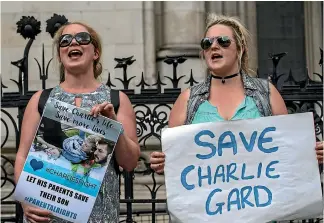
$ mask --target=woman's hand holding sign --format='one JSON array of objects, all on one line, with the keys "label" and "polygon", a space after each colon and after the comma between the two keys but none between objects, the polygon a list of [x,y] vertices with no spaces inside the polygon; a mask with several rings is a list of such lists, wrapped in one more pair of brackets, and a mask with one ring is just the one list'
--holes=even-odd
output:
[{"label": "woman's hand holding sign", "polygon": [[120,122],[123,126],[123,130],[119,137],[115,148],[115,152],[116,158],[118,165],[122,167],[125,171],[131,171],[136,168],[138,159],[140,154],[140,148],[138,142],[136,130],[136,119],[134,110],[130,101],[126,94],[119,90],[119,108],[117,114],[112,103],[106,101],[100,104],[93,106],[89,114],[95,117],[101,115],[113,120]]},{"label": "woman's hand holding sign", "polygon": [[165,154],[162,152],[152,152],[150,159],[151,167],[156,173],[161,174],[164,172],[165,158]]},{"label": "woman's hand holding sign", "polygon": [[319,142],[316,142],[316,146],[315,150],[316,148],[316,153],[318,161],[319,164],[323,164],[323,141]]},{"label": "woman's hand holding sign", "polygon": [[33,223],[40,222],[50,222],[51,219],[49,217],[51,214],[51,212],[47,210],[45,210],[28,205],[22,204],[23,209],[26,217],[28,221],[29,222]]},{"label": "woman's hand holding sign", "polygon": [[117,117],[112,104],[107,102],[103,102],[103,103],[97,105],[92,108],[90,112],[90,115],[93,115],[95,117],[101,114],[102,115],[108,118],[115,120],[117,120]]}]

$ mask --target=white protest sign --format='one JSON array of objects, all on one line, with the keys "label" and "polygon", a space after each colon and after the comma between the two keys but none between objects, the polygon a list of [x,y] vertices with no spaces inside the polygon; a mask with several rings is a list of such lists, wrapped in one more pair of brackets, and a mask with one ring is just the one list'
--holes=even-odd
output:
[{"label": "white protest sign", "polygon": [[209,222],[254,223],[268,222],[274,220],[288,220],[312,217],[320,215],[323,209],[320,178],[315,150],[315,137],[313,117],[312,113],[297,114],[268,117],[255,119],[225,122],[196,124],[165,129],[162,133],[162,149],[166,156],[165,172],[168,208],[172,219],[172,223],[179,222],[188,223]]}]

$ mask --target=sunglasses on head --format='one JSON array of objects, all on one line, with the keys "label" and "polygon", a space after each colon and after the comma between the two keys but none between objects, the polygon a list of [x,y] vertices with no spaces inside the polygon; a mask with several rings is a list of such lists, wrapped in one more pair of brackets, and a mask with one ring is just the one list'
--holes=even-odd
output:
[{"label": "sunglasses on head", "polygon": [[87,45],[91,43],[92,42],[92,38],[90,34],[86,32],[81,32],[74,35],[74,36],[70,34],[65,34],[60,37],[59,42],[59,47],[66,47],[70,45],[73,39],[75,39],[78,44],[83,45]]},{"label": "sunglasses on head", "polygon": [[212,45],[214,41],[217,41],[218,45],[224,48],[229,47],[231,43],[231,39],[227,36],[220,36],[216,37],[206,37],[201,40],[201,46],[203,50],[205,50],[209,49]]}]

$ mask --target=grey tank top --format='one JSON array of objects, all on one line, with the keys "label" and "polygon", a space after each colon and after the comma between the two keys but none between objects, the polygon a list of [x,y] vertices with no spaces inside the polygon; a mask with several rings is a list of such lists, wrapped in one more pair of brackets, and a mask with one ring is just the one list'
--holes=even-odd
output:
[{"label": "grey tank top", "polygon": [[[115,160],[116,159],[112,158],[107,168],[102,184],[93,208],[90,217],[88,221],[90,223],[115,223],[119,222],[119,184],[118,175],[115,168]],[[94,105],[102,103],[105,101],[111,102],[110,88],[102,84],[94,91],[89,93],[75,94],[70,93],[66,92],[59,86],[54,87],[49,96],[56,99],[70,104],[75,105],[75,97],[82,98],[82,101],[80,107],[90,110]],[[59,218],[53,217],[52,222],[58,222],[62,223],[69,222]],[[24,215],[24,222],[28,222],[25,217]]]}]

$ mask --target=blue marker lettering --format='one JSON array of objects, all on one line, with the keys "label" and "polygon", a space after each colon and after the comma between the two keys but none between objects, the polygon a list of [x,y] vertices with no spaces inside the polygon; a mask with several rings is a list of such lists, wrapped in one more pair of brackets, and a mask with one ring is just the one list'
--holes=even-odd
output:
[{"label": "blue marker lettering", "polygon": [[189,185],[187,182],[186,177],[189,172],[194,169],[195,169],[194,165],[190,165],[186,167],[181,173],[181,182],[183,187],[188,190],[191,190],[195,188],[194,184]]},{"label": "blue marker lettering", "polygon": [[[240,179],[232,174],[235,173],[235,172],[237,168],[237,164],[236,163],[232,163],[228,165],[227,166],[227,175],[226,173],[227,178],[226,180],[228,183],[230,178],[234,180],[238,180]],[[234,167],[233,171],[232,168],[232,167]]]},{"label": "blue marker lettering", "polygon": [[225,182],[225,176],[224,169],[224,165],[218,165],[215,172],[214,177],[214,179],[213,183],[216,184],[218,176],[220,179],[221,177],[222,182]]},{"label": "blue marker lettering", "polygon": [[264,138],[265,134],[268,132],[272,131],[276,131],[276,128],[274,127],[268,127],[264,129],[260,135],[258,139],[258,147],[260,150],[261,151],[265,153],[272,153],[277,151],[278,149],[278,147],[274,147],[266,149],[267,148],[264,148],[262,144],[264,143],[271,142],[273,141],[272,137]]},{"label": "blue marker lettering", "polygon": [[[220,137],[219,136],[218,147],[218,155],[222,157],[223,149],[228,148],[232,148],[233,150],[233,155],[237,154],[237,145],[236,140],[234,135],[231,131],[227,131],[223,133],[222,133]],[[224,139],[228,136],[230,137],[230,141],[228,142],[224,142]]]},{"label": "blue marker lettering", "polygon": [[241,179],[244,180],[253,179],[254,177],[254,175],[246,176],[245,177],[246,167],[246,163],[243,163],[242,168]]},{"label": "blue marker lettering", "polygon": [[222,190],[217,188],[213,190],[209,195],[206,202],[205,209],[207,214],[210,215],[222,214],[222,207],[223,207],[225,203],[224,202],[216,203],[217,209],[215,211],[211,211],[210,208],[211,199],[213,198],[214,194],[218,192],[222,192]]},{"label": "blue marker lettering", "polygon": [[[259,185],[258,186],[254,186],[254,191],[255,201],[256,207],[264,207],[269,206],[272,202],[272,194],[270,190],[267,187]],[[259,190],[262,190],[266,192],[268,196],[268,200],[262,204],[260,202]]]},{"label": "blue marker lettering", "polygon": [[258,166],[257,174],[257,178],[260,178],[261,174],[262,167],[262,163],[259,163]]},{"label": "blue marker lettering", "polygon": [[271,176],[269,172],[274,171],[275,171],[275,168],[271,167],[273,165],[279,163],[279,161],[275,160],[277,161],[272,161],[267,165],[266,170],[266,176],[269,178],[275,179],[280,177],[280,176],[279,174],[275,175],[273,175]]},{"label": "blue marker lettering", "polygon": [[194,139],[195,143],[199,146],[204,147],[208,147],[212,150],[211,151],[210,153],[206,155],[196,154],[196,157],[199,159],[208,159],[212,157],[216,154],[216,148],[212,143],[200,141],[200,137],[206,135],[212,138],[216,137],[215,136],[212,131],[207,130],[203,130],[196,134],[195,138]]},{"label": "blue marker lettering", "polygon": [[211,170],[210,166],[207,166],[207,175],[202,175],[202,168],[200,167],[198,167],[198,184],[200,188],[202,185],[202,180],[204,179],[208,179],[208,184],[211,185]]},{"label": "blue marker lettering", "polygon": [[[241,198],[241,202],[243,210],[245,208],[245,204],[246,205],[253,207],[254,207],[254,204],[249,201],[248,202],[248,197],[249,197],[252,191],[252,187],[250,186],[246,186],[242,188],[240,192]],[[245,192],[245,191],[247,191],[246,195]]]},{"label": "blue marker lettering", "polygon": [[[231,205],[237,205],[237,209],[240,210],[241,208],[240,200],[239,197],[240,197],[239,194],[239,190],[237,188],[233,188],[235,189],[231,190],[228,196],[228,202],[227,206],[228,204],[227,210],[230,211],[231,209]],[[233,197],[234,199],[231,198]]]},{"label": "blue marker lettering", "polygon": [[241,131],[239,134],[242,141],[244,145],[244,146],[248,152],[252,152],[255,144],[255,142],[257,135],[257,131],[254,131],[251,136],[249,144],[247,141],[244,134]]}]

